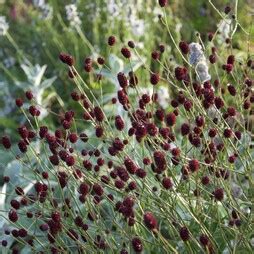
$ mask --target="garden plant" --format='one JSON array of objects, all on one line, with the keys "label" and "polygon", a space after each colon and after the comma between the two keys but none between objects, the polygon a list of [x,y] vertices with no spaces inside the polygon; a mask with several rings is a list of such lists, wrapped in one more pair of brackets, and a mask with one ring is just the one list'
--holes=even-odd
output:
[{"label": "garden plant", "polygon": [[[254,79],[254,35],[252,28],[253,16],[241,22],[241,1],[236,0],[222,5],[210,0],[205,5],[215,20],[210,31],[201,32],[193,30],[187,35],[179,33],[184,22],[179,25],[182,16],[174,14],[175,1],[165,0],[149,1],[96,1],[89,7],[89,1],[79,1],[87,4],[82,14],[93,13],[94,8],[100,9],[90,26],[90,33],[82,30],[82,17],[75,4],[65,5],[66,21],[61,11],[54,13],[58,6],[54,0],[51,5],[38,0],[11,6],[12,15],[16,15],[27,7],[31,12],[23,17],[38,23],[40,50],[34,53],[21,46],[26,42],[17,41],[5,17],[0,16],[0,34],[6,48],[3,54],[13,54],[12,59],[0,63],[4,79],[0,83],[3,88],[1,97],[5,97],[0,116],[1,142],[0,240],[2,253],[193,253],[253,253],[254,247],[253,203],[254,199],[254,145],[253,141]],[[48,40],[43,41],[43,29]],[[102,17],[107,21],[103,26]],[[36,55],[41,61],[35,62]]]}]

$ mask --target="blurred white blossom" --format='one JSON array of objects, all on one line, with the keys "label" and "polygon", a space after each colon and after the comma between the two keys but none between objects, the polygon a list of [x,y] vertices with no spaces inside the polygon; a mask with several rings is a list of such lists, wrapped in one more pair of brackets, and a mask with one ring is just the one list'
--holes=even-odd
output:
[{"label": "blurred white blossom", "polygon": [[160,86],[157,91],[158,97],[158,102],[161,107],[165,109],[167,106],[168,108],[169,102],[169,98],[170,100],[168,88],[164,86]]},{"label": "blurred white blossom", "polygon": [[120,13],[121,9],[120,9],[118,4],[117,4],[115,0],[109,0],[107,4],[107,10],[110,15],[110,17],[118,17]]},{"label": "blurred white blossom", "polygon": [[138,36],[142,36],[144,34],[145,30],[145,24],[144,20],[136,19],[131,19],[130,22],[132,33]]},{"label": "blurred white blossom", "polygon": [[[137,0],[136,2],[135,0],[135,8],[133,8],[133,4],[132,4],[127,0],[118,1],[114,0],[109,0],[107,4],[107,12],[109,13],[109,17],[113,20],[118,20],[124,21],[127,27],[129,27],[133,35],[140,36],[142,36],[145,32],[145,28],[146,28],[144,20],[139,18],[138,14],[139,10],[142,10],[142,5],[143,7],[142,1]],[[114,24],[112,21],[112,25]]]},{"label": "blurred white blossom", "polygon": [[254,247],[254,237],[252,237],[250,241],[251,246]]},{"label": "blurred white blossom", "polygon": [[198,77],[202,83],[211,79],[211,77],[209,73],[209,70],[206,58],[202,49],[202,46],[198,43],[192,43],[189,45],[190,53],[189,60],[190,64],[194,66],[195,68],[196,74],[197,72]]},{"label": "blurred white blossom", "polygon": [[50,5],[46,3],[45,4],[45,0],[33,0],[33,5],[37,8],[39,9],[40,13],[40,18],[44,20],[47,20],[52,18],[53,16],[53,7]]},{"label": "blurred white blossom", "polygon": [[65,7],[67,18],[67,19],[70,23],[70,26],[74,28],[80,26],[82,22],[81,23],[80,16],[80,15],[77,9],[77,6],[74,4],[68,4],[70,5],[66,5]]},{"label": "blurred white blossom", "polygon": [[208,71],[209,71],[208,66],[206,60],[202,60],[198,62],[196,66],[196,71],[200,80],[202,83],[211,79],[211,77]]},{"label": "blurred white blossom", "polygon": [[41,18],[45,20],[50,19],[53,17],[53,7],[48,4],[45,4],[41,9]]},{"label": "blurred white blossom", "polygon": [[226,39],[229,38],[231,29],[231,25],[232,21],[231,19],[223,19],[218,25],[218,34],[217,36],[218,42],[222,43],[225,42]]},{"label": "blurred white blossom", "polygon": [[203,53],[202,46],[198,43],[191,43],[189,46],[190,51],[189,60],[189,61],[191,65],[195,65],[200,61],[205,60],[204,51]]},{"label": "blurred white blossom", "polygon": [[45,5],[45,0],[33,0],[33,5],[36,7],[41,7]]},{"label": "blurred white blossom", "polygon": [[5,16],[0,16],[0,36],[2,36],[6,35],[7,32],[9,28],[9,24],[7,23],[6,18]]}]

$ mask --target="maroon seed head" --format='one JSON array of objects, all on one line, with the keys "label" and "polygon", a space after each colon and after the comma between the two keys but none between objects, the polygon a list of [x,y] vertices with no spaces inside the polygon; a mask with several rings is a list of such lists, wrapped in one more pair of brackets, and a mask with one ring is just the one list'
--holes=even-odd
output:
[{"label": "maroon seed head", "polygon": [[230,6],[226,6],[224,10],[224,13],[227,14],[231,11],[231,7]]},{"label": "maroon seed head", "polygon": [[168,177],[164,177],[162,181],[162,183],[163,187],[167,190],[172,188],[173,184],[170,178]]},{"label": "maroon seed head", "polygon": [[94,114],[97,121],[102,122],[104,118],[104,115],[102,109],[100,107],[96,106],[94,109]]},{"label": "maroon seed head", "polygon": [[187,42],[183,41],[182,40],[179,44],[179,48],[180,48],[182,53],[184,54],[188,54],[189,50],[189,46]]},{"label": "maroon seed head", "polygon": [[176,115],[173,113],[169,113],[166,115],[166,119],[165,119],[168,126],[173,126],[176,122]]},{"label": "maroon seed head", "polygon": [[221,188],[217,188],[213,193],[215,199],[219,201],[222,201],[224,197],[224,190]]},{"label": "maroon seed head", "polygon": [[32,91],[26,91],[25,95],[26,93],[26,97],[28,100],[32,100],[33,96],[33,95]]},{"label": "maroon seed head", "polygon": [[159,4],[161,7],[165,7],[168,3],[168,0],[158,0]]},{"label": "maroon seed head", "polygon": [[135,43],[132,41],[128,41],[128,46],[133,49],[134,47],[135,49]]},{"label": "maroon seed head", "polygon": [[180,236],[183,241],[185,241],[189,240],[189,236],[190,238],[189,233],[189,229],[188,231],[187,227],[181,227],[179,231]]},{"label": "maroon seed head", "polygon": [[123,130],[125,125],[124,126],[124,122],[120,115],[117,115],[115,118],[115,126],[117,130],[122,131]]},{"label": "maroon seed head", "polygon": [[122,55],[126,58],[129,59],[131,57],[131,53],[129,49],[125,47],[124,46],[121,50]]},{"label": "maroon seed head", "polygon": [[155,60],[158,60],[160,57],[160,52],[156,51],[154,51],[151,53],[151,57]]},{"label": "maroon seed head", "polygon": [[203,246],[207,246],[209,242],[209,240],[208,236],[207,236],[203,234],[201,235],[200,235],[199,239],[201,243]]},{"label": "maroon seed head", "polygon": [[195,159],[191,159],[193,160],[190,160],[188,166],[189,164],[189,169],[193,172],[194,172],[198,171],[199,167],[199,161]]},{"label": "maroon seed head", "polygon": [[21,98],[17,98],[15,102],[16,102],[17,107],[22,107],[23,105],[23,100]]},{"label": "maroon seed head", "polygon": [[8,214],[8,217],[11,222],[16,222],[18,219],[18,215],[16,211],[14,210],[10,210]]},{"label": "maroon seed head", "polygon": [[113,46],[116,42],[116,40],[115,36],[109,36],[108,39],[108,44],[109,46]]},{"label": "maroon seed head", "polygon": [[135,252],[139,253],[142,252],[143,248],[142,242],[141,241],[138,237],[134,237],[132,240],[132,246]]},{"label": "maroon seed head", "polygon": [[11,147],[11,142],[9,137],[7,136],[3,136],[2,139],[2,145],[3,145],[5,149],[10,149]]},{"label": "maroon seed head", "polygon": [[154,74],[151,74],[150,79],[150,83],[153,85],[159,84],[158,83],[160,79],[160,78],[159,74],[156,73],[152,73]]},{"label": "maroon seed head", "polygon": [[151,230],[155,230],[157,227],[157,221],[155,217],[152,212],[145,212],[143,219],[144,219],[144,222],[147,228]]}]

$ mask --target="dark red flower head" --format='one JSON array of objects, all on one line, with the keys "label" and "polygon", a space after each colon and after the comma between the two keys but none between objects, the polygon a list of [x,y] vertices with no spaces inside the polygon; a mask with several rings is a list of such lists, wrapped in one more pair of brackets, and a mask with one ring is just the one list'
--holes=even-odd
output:
[{"label": "dark red flower head", "polygon": [[160,6],[163,7],[164,7],[168,4],[168,0],[160,0],[158,1]]},{"label": "dark red flower head", "polygon": [[116,42],[116,40],[115,36],[109,36],[108,39],[108,44],[109,46],[113,46]]},{"label": "dark red flower head", "polygon": [[176,67],[175,70],[175,76],[178,81],[182,81],[187,79],[187,69],[184,67]]},{"label": "dark red flower head", "polygon": [[28,100],[31,100],[33,97],[33,93],[30,91],[26,91],[26,93],[25,93]]},{"label": "dark red flower head", "polygon": [[128,86],[128,82],[127,78],[123,72],[119,72],[117,76],[117,77],[119,84],[122,88],[126,88]]},{"label": "dark red flower head", "polygon": [[115,118],[115,127],[118,128],[116,129],[120,131],[123,130],[125,125],[123,120],[120,115],[117,115]]},{"label": "dark red flower head", "polygon": [[183,41],[182,40],[179,44],[179,48],[180,48],[182,53],[184,54],[188,54],[189,50],[189,46],[187,42]]},{"label": "dark red flower head", "polygon": [[131,53],[129,49],[125,47],[124,46],[121,50],[122,55],[126,58],[129,59],[131,57]]},{"label": "dark red flower head", "polygon": [[194,172],[198,171],[199,167],[199,161],[195,159],[193,159],[189,161],[189,169],[193,172]]},{"label": "dark red flower head", "polygon": [[3,136],[2,139],[2,145],[3,145],[5,149],[10,149],[11,147],[11,142],[9,137],[7,136]]},{"label": "dark red flower head", "polygon": [[155,217],[152,212],[146,212],[144,215],[144,222],[148,229],[153,230],[157,228],[157,221]]},{"label": "dark red flower head", "polygon": [[97,121],[102,122],[104,118],[104,115],[102,109],[100,107],[96,106],[94,109],[94,115]]},{"label": "dark red flower head", "polygon": [[225,64],[222,66],[223,70],[224,70],[228,73],[230,73],[233,69],[233,65],[231,64]]},{"label": "dark red flower head", "polygon": [[21,98],[17,98],[16,101],[17,108],[18,107],[22,107],[23,105],[23,100]]},{"label": "dark red flower head", "polygon": [[229,55],[227,59],[227,64],[235,65],[234,64],[235,60],[235,56],[233,55]]},{"label": "dark red flower head", "polygon": [[168,177],[164,177],[162,181],[162,184],[164,188],[168,190],[169,189],[171,189],[173,185],[172,180]]},{"label": "dark red flower head", "polygon": [[189,240],[189,231],[187,227],[181,227],[179,231],[180,236],[183,241],[185,241]]},{"label": "dark red flower head", "polygon": [[152,75],[151,73],[150,80],[151,84],[154,85],[158,84],[158,83],[160,79],[160,77],[158,73],[153,73]]},{"label": "dark red flower head", "polygon": [[62,62],[70,66],[74,65],[74,58],[72,56],[65,53],[60,53],[59,58]]},{"label": "dark red flower head", "polygon": [[183,123],[181,127],[181,132],[183,136],[188,135],[190,131],[190,125],[187,123]]},{"label": "dark red flower head", "polygon": [[166,120],[166,124],[169,126],[173,126],[176,122],[176,115],[173,113],[169,113],[166,115],[166,119],[164,120]]},{"label": "dark red flower head", "polygon": [[199,239],[201,243],[203,246],[207,246],[209,242],[209,240],[208,236],[207,236],[203,234],[201,235],[200,235]]},{"label": "dark red flower head", "polygon": [[155,60],[158,60],[160,57],[160,52],[156,50],[151,53],[151,57]]},{"label": "dark red flower head", "polygon": [[230,6],[226,6],[224,10],[224,13],[227,14],[231,11],[231,7]]},{"label": "dark red flower head", "polygon": [[132,41],[128,41],[128,46],[133,49],[134,47],[135,49],[135,43]]},{"label": "dark red flower head", "polygon": [[142,242],[141,241],[138,237],[134,237],[132,240],[132,246],[134,250],[134,251],[139,253],[142,252],[143,248]]},{"label": "dark red flower head", "polygon": [[10,210],[8,214],[8,217],[10,221],[15,222],[18,220],[18,215],[16,211],[14,210]]},{"label": "dark red flower head", "polygon": [[222,201],[224,197],[224,190],[221,188],[217,188],[213,193],[215,199],[219,201]]}]

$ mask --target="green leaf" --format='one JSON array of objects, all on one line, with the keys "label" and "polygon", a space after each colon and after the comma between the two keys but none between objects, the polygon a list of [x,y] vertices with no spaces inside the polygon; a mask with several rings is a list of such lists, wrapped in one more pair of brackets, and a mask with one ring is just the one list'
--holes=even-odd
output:
[{"label": "green leaf", "polygon": [[56,79],[57,78],[55,75],[54,77],[47,79],[44,80],[40,85],[40,89],[45,89],[51,86]]},{"label": "green leaf", "polygon": [[124,66],[124,64],[122,60],[115,55],[111,54],[110,53],[109,60],[109,64],[111,68],[111,72],[115,74],[116,74],[121,71],[123,70]]}]

